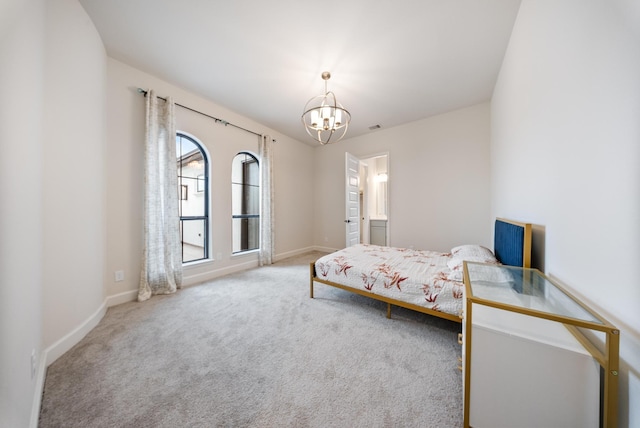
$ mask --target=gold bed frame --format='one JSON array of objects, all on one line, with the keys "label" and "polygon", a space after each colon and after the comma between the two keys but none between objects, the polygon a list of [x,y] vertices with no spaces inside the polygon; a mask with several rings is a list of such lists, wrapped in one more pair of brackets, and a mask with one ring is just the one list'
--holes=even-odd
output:
[{"label": "gold bed frame", "polygon": [[[335,287],[383,302],[387,303],[387,318],[391,318],[391,305],[393,305],[404,308],[460,323],[462,322],[460,314],[451,314],[427,308],[395,299],[379,295],[366,291],[323,279],[317,276],[315,268],[315,261],[310,263],[310,298],[314,298],[314,281]],[[495,220],[507,223],[522,227],[524,231],[523,258],[523,267],[530,267],[531,250],[532,240],[532,225],[529,223],[523,223],[501,218]]]}]

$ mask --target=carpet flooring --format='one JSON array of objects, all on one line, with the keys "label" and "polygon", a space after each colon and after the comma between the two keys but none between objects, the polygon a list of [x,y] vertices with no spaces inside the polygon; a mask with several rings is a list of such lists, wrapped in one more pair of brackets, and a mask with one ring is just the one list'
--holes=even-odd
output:
[{"label": "carpet flooring", "polygon": [[386,304],[319,283],[315,287],[315,299],[309,299],[308,263],[323,254],[312,252],[187,288],[166,296],[155,296],[143,303],[131,302],[110,308],[97,327],[47,369],[39,424],[40,428],[57,427],[458,427],[462,425],[462,379],[456,363],[461,350],[457,340],[460,324],[394,307],[391,320],[386,318]]}]

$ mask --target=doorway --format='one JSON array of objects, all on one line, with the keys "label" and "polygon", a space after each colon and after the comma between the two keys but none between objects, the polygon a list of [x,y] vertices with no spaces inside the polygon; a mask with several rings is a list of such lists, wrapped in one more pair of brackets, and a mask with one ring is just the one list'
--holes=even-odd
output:
[{"label": "doorway", "polygon": [[383,153],[361,157],[357,157],[347,152],[346,163],[346,187],[345,191],[346,199],[346,242],[347,246],[353,245],[358,242],[368,244],[389,245],[389,158],[388,153]]}]

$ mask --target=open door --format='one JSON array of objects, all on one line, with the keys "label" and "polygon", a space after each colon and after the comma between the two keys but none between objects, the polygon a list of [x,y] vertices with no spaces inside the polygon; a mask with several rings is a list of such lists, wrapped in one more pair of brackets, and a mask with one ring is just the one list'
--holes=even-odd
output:
[{"label": "open door", "polygon": [[345,205],[346,209],[345,219],[346,231],[346,247],[352,246],[360,242],[360,207],[359,184],[359,168],[360,162],[358,158],[347,152],[346,155],[346,168],[345,183],[346,187],[345,192],[346,201]]}]

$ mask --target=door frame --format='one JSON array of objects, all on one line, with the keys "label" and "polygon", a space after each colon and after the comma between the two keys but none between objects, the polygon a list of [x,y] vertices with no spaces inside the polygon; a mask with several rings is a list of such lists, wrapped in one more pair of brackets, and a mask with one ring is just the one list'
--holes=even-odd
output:
[{"label": "door frame", "polygon": [[[375,194],[373,183],[368,182],[370,177],[369,170],[373,175],[377,171],[377,167],[371,164],[373,160],[384,157],[387,177],[386,194],[385,202],[386,206],[386,239],[387,245],[390,245],[390,201],[389,183],[390,169],[389,152],[379,152],[364,156],[357,156],[346,151],[345,158],[345,242],[348,247],[353,240],[353,237],[349,235],[349,208],[349,191],[347,187],[349,183],[348,168],[348,160],[350,156],[353,164],[357,163],[358,167],[352,166],[352,173],[355,168],[361,173],[364,169],[365,173],[363,178],[360,174],[358,180],[358,186],[362,189],[364,206],[359,207],[358,218],[358,236],[361,241],[365,243],[369,243],[370,236],[367,232],[370,222],[371,212],[368,208],[371,200]],[[356,195],[359,199],[359,195]]]}]

